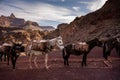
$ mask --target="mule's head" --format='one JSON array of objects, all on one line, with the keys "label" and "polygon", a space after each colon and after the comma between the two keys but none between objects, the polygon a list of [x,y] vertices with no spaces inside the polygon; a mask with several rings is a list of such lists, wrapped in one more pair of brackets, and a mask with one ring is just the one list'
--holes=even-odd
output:
[{"label": "mule's head", "polygon": [[60,36],[58,37],[57,38],[57,42],[59,45],[63,45],[62,37]]},{"label": "mule's head", "polygon": [[49,39],[49,44],[50,48],[54,48],[52,49],[57,48],[62,49],[63,45],[62,37],[60,36],[55,38],[54,38],[50,40]]},{"label": "mule's head", "polygon": [[63,49],[64,48],[62,38],[60,35],[58,38],[57,36],[57,46],[61,49]]},{"label": "mule's head", "polygon": [[13,48],[16,53],[23,52],[25,51],[25,47],[23,46],[21,45],[23,44],[16,43],[18,44],[14,43],[13,44]]},{"label": "mule's head", "polygon": [[64,45],[63,44],[62,37],[60,36],[58,37],[57,38],[57,44],[60,46]]}]

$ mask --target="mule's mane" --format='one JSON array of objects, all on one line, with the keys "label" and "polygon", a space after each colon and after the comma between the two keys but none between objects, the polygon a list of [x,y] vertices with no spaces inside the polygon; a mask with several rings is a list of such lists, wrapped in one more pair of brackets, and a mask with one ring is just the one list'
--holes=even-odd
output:
[{"label": "mule's mane", "polygon": [[95,41],[99,41],[98,40],[97,38],[93,39],[89,41],[85,42],[90,45],[91,43],[92,45]]}]

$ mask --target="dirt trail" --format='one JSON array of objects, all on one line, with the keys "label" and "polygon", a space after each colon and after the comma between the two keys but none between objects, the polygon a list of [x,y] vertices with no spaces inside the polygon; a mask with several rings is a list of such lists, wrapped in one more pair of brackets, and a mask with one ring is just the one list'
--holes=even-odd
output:
[{"label": "dirt trail", "polygon": [[94,48],[88,55],[87,63],[87,67],[81,67],[81,57],[83,56],[70,56],[69,62],[70,66],[69,67],[65,67],[63,64],[63,62],[62,55],[60,51],[58,52],[59,51],[51,53],[50,53],[49,57],[49,61],[48,64],[50,67],[47,71],[44,67],[44,56],[42,55],[38,57],[38,63],[39,69],[35,68],[34,64],[33,67],[33,69],[30,69],[29,66],[28,57],[19,57],[19,58],[16,65],[16,69],[17,70],[13,71],[10,64],[10,66],[7,66],[5,62],[0,62],[0,80],[120,80],[120,59],[117,55],[113,49],[111,56],[113,61],[111,62],[113,63],[109,63],[113,66],[111,67],[109,67],[104,64],[103,61],[104,60],[101,53],[103,53],[102,52],[101,48]]}]

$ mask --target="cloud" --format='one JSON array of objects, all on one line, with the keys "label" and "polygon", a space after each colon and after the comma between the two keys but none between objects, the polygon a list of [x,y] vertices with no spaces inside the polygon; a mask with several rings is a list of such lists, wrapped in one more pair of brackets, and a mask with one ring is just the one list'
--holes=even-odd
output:
[{"label": "cloud", "polygon": [[80,11],[80,7],[75,6],[73,7],[71,8],[76,11]]},{"label": "cloud", "polygon": [[55,21],[61,23],[68,23],[72,21],[72,20],[76,17],[71,15],[73,11],[70,10],[66,8],[58,6],[51,5],[46,3],[33,3],[35,4],[20,1],[14,2],[16,1],[9,3],[0,4],[2,6],[2,10],[0,7],[0,13],[1,11],[0,15],[11,15],[9,14],[13,13],[17,16],[16,17],[24,18],[25,20],[29,20],[39,22],[40,24],[40,21],[45,20],[43,21],[48,20]]},{"label": "cloud", "polygon": [[104,5],[107,0],[93,0],[90,2],[84,2],[80,1],[79,3],[88,5],[87,6],[87,9],[91,11],[95,11],[99,9]]},{"label": "cloud", "polygon": [[58,2],[65,2],[65,0],[49,0],[47,1]]},{"label": "cloud", "polygon": [[61,2],[65,2],[65,0],[61,0]]}]

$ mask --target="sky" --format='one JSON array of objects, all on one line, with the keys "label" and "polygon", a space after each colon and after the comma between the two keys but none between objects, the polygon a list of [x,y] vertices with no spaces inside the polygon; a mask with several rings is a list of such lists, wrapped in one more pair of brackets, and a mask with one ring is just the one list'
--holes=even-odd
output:
[{"label": "sky", "polygon": [[91,12],[95,11],[103,6],[104,4],[107,0],[0,0],[0,15],[3,15],[8,16],[12,13],[14,13],[15,16],[19,18],[23,18],[27,21],[28,20],[36,22],[41,26],[52,26],[56,28],[58,24],[65,23],[69,23],[74,20],[77,16],[79,17],[87,14]]}]

